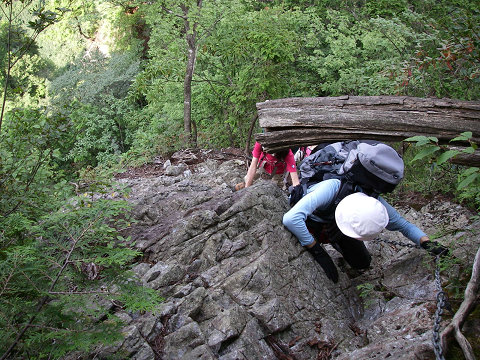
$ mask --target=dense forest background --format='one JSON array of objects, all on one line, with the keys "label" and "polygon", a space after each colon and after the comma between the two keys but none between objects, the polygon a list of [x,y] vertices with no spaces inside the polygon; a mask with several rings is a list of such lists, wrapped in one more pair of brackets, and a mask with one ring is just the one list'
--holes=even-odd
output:
[{"label": "dense forest background", "polygon": [[[69,352],[87,350],[96,343],[117,338],[118,322],[112,319],[109,329],[99,329],[95,322],[96,310],[82,306],[93,290],[86,267],[102,266],[105,293],[133,309],[153,309],[160,300],[154,294],[133,285],[122,269],[139,254],[125,246],[118,231],[130,224],[127,201],[111,200],[112,187],[111,174],[185,147],[217,148],[245,146],[257,102],[284,97],[359,95],[401,95],[480,100],[480,8],[477,0],[261,0],[160,0],[156,1],[6,0],[0,1],[0,78],[2,107],[0,118],[0,340],[0,355],[27,358],[55,358]],[[440,165],[426,155],[406,180],[410,190],[447,193],[479,210],[479,168],[458,168],[446,162]]]}]

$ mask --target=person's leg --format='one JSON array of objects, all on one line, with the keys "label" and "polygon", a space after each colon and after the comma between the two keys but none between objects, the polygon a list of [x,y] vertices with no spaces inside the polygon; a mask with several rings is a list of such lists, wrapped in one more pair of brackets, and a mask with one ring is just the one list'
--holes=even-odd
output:
[{"label": "person's leg", "polygon": [[354,239],[347,236],[342,233],[335,224],[329,226],[327,231],[327,235],[332,245],[336,250],[340,252],[345,260],[352,268],[357,269],[365,269],[369,267],[371,262],[371,256],[366,247],[363,241]]}]

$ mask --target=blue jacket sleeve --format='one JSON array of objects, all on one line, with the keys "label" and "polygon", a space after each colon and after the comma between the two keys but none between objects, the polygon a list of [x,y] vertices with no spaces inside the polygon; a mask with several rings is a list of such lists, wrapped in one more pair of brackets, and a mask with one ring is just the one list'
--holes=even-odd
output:
[{"label": "blue jacket sleeve", "polygon": [[283,217],[283,223],[298,239],[302,246],[305,246],[313,243],[314,239],[308,230],[305,221],[316,209],[326,209],[335,198],[337,192],[340,186],[340,181],[336,179],[331,179],[320,182],[309,187],[306,195],[295,204]]},{"label": "blue jacket sleeve", "polygon": [[413,224],[409,222],[398,213],[391,205],[386,202],[383,198],[379,197],[379,201],[384,205],[387,211],[389,217],[389,221],[386,227],[387,230],[394,231],[398,231],[402,233],[406,237],[418,245],[420,245],[420,238],[427,235],[423,231]]}]

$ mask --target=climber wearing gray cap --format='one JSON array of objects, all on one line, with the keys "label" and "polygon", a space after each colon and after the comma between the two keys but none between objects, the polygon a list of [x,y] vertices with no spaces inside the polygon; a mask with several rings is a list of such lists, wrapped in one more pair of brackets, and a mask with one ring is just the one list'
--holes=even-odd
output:
[{"label": "climber wearing gray cap", "polygon": [[299,241],[312,255],[325,271],[326,275],[334,282],[338,282],[338,272],[331,258],[323,248],[320,243],[329,243],[340,252],[348,264],[356,269],[364,269],[370,267],[371,257],[363,241],[375,239],[382,230],[399,231],[406,237],[432,254],[437,255],[446,253],[447,249],[435,241],[430,241],[428,236],[416,226],[405,219],[390,205],[381,197],[375,198],[358,191],[343,198],[333,210],[331,205],[334,203],[341,184],[339,179],[328,179],[312,185],[308,188],[307,193],[283,216],[283,224],[296,236]]}]

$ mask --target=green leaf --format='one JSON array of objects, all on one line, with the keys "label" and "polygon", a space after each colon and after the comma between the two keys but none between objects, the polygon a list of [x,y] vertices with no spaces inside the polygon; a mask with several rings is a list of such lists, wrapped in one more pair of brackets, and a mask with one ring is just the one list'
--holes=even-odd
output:
[{"label": "green leaf", "polygon": [[479,171],[480,169],[477,167],[471,167],[467,169],[460,174],[462,175],[460,176],[465,177],[469,175]]},{"label": "green leaf", "polygon": [[52,153],[52,156],[57,159],[61,159],[61,153],[59,149],[57,148],[58,149],[54,149]]},{"label": "green leaf", "polygon": [[473,136],[472,132],[468,131],[460,134],[461,135],[449,141],[468,141]]},{"label": "green leaf", "polygon": [[476,172],[468,176],[463,180],[459,183],[457,189],[460,190],[464,189],[466,187],[472,183],[476,178],[480,176],[480,173]]},{"label": "green leaf", "polygon": [[472,154],[476,151],[475,150],[473,147],[469,147],[467,148],[462,150],[462,152],[470,154]]},{"label": "green leaf", "polygon": [[460,151],[454,150],[448,150],[440,155],[437,159],[437,164],[442,164],[460,153]]},{"label": "green leaf", "polygon": [[425,139],[418,141],[416,144],[417,147],[420,147],[431,143],[430,139],[426,138]]},{"label": "green leaf", "polygon": [[426,147],[415,156],[411,161],[411,163],[424,158],[433,154],[437,151],[440,150],[440,147],[435,145],[431,145]]},{"label": "green leaf", "polygon": [[438,139],[435,137],[418,136],[414,136],[403,140],[412,142],[414,141],[418,142],[416,144],[417,147],[422,146],[427,144],[438,143]]},{"label": "green leaf", "polygon": [[404,140],[405,141],[410,142],[414,142],[414,141],[418,142],[419,141],[424,141],[429,139],[425,136],[412,136],[414,137],[410,137]]}]

